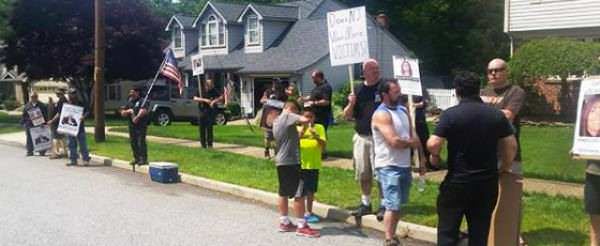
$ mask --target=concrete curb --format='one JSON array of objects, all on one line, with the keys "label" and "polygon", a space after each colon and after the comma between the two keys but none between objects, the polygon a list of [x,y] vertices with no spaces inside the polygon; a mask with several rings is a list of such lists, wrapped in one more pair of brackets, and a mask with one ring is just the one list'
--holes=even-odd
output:
[{"label": "concrete curb", "polygon": [[[182,173],[181,174],[181,182],[202,188],[218,192],[230,194],[239,197],[260,202],[269,205],[276,206],[278,198],[277,194],[260,190],[218,181]],[[437,243],[437,230],[436,228],[400,221],[396,233],[399,237],[407,237],[428,242]],[[333,220],[344,222],[348,224],[357,225],[355,218],[347,210],[330,205],[315,202],[313,206],[313,212],[321,217]],[[92,162],[132,171],[132,167],[129,162],[102,156],[90,154]],[[384,228],[383,223],[377,221],[374,215],[363,216],[361,226],[383,232]],[[0,140],[0,144],[2,144],[19,147],[24,147],[23,143],[16,142],[12,141]],[[148,174],[149,170],[149,166],[137,166],[136,172]]]},{"label": "concrete curb", "polygon": [[[276,206],[279,197],[277,194],[260,190],[218,181],[182,173],[180,174],[181,182],[213,191],[230,194],[239,197],[260,202],[269,205]],[[437,229],[435,228],[416,224],[400,221],[396,232],[399,237],[408,237],[419,240],[435,243],[437,242]],[[329,205],[315,202],[313,206],[314,213],[324,218],[340,221],[353,225],[357,224],[354,216],[350,215],[350,211]],[[95,162],[128,170],[133,170],[129,162],[96,155],[91,155],[93,161]],[[362,218],[362,226],[383,232],[384,228],[383,223],[377,221],[375,215],[369,215]],[[149,170],[148,166],[136,167],[136,172],[147,174]]]}]

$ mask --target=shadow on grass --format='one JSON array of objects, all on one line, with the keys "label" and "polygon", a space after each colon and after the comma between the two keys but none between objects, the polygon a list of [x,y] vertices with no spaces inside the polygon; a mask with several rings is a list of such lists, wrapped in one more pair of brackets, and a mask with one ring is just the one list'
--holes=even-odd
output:
[{"label": "shadow on grass", "polygon": [[568,230],[564,230],[553,228],[543,228],[541,229],[527,232],[523,234],[524,238],[532,245],[585,245],[588,238],[588,235],[580,232]]},{"label": "shadow on grass", "polygon": [[432,206],[424,205],[414,205],[410,206],[410,205],[405,208],[406,210],[405,214],[412,215],[425,215],[437,214],[437,212],[436,207]]}]

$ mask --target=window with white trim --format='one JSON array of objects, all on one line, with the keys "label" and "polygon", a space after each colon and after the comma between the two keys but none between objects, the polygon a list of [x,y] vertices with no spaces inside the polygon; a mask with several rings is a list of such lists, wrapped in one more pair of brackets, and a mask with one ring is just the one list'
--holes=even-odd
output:
[{"label": "window with white trim", "polygon": [[260,43],[260,39],[259,26],[258,17],[255,15],[249,15],[247,19],[246,32],[247,30],[247,44],[250,45],[259,45]]},{"label": "window with white trim", "polygon": [[174,26],[172,32],[173,48],[181,48],[183,47],[182,42],[183,39],[182,36],[183,35],[180,27],[178,26]]},{"label": "window with white trim", "polygon": [[201,46],[206,48],[215,47],[220,47],[225,46],[225,41],[226,37],[225,32],[225,27],[224,23],[220,22],[214,15],[210,15],[206,23],[201,26]]}]

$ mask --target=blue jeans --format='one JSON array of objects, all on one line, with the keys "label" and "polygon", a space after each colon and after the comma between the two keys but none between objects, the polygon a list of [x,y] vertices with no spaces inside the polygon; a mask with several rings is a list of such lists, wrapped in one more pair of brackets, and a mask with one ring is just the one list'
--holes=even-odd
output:
[{"label": "blue jeans", "polygon": [[395,166],[388,166],[376,169],[379,182],[381,183],[383,195],[382,204],[386,209],[395,212],[400,211],[400,205],[408,203],[412,178],[412,173],[410,168],[403,168]]},{"label": "blue jeans", "polygon": [[71,163],[76,164],[79,157],[77,150],[78,145],[79,145],[79,149],[81,154],[84,161],[88,161],[92,158],[90,158],[88,149],[86,141],[86,136],[82,126],[79,131],[77,137],[69,136],[68,137],[69,158],[71,161]]}]

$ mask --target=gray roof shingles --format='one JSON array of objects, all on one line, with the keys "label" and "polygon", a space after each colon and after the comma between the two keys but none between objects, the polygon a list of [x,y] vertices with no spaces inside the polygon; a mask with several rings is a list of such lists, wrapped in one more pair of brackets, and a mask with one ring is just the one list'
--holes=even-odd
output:
[{"label": "gray roof shingles", "polygon": [[236,23],[237,19],[244,9],[246,8],[247,4],[239,4],[231,3],[215,2],[211,1],[211,3],[223,16],[227,21],[229,23]]},{"label": "gray roof shingles", "polygon": [[183,29],[187,29],[192,28],[193,23],[195,19],[194,17],[181,15],[177,14],[179,15],[175,15],[175,18],[180,21],[183,26]]},{"label": "gray roof shingles", "polygon": [[265,18],[290,19],[294,20],[298,19],[298,7],[294,6],[278,6],[272,5],[254,4],[250,4]]}]

